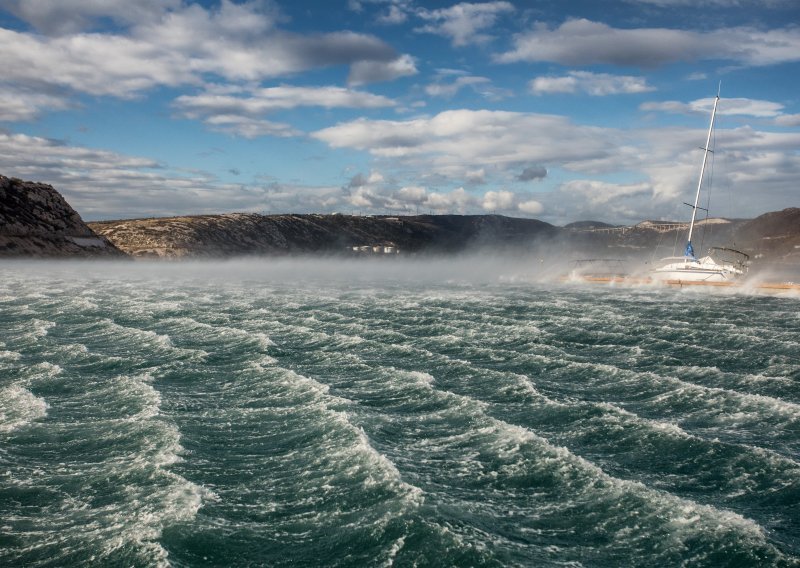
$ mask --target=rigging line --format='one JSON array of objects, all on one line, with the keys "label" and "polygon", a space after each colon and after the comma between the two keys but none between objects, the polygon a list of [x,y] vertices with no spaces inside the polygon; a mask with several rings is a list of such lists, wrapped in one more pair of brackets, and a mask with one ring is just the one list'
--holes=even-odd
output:
[{"label": "rigging line", "polygon": [[676,229],[675,232],[675,240],[673,246],[672,256],[674,257],[678,255],[677,254],[678,241],[681,231],[680,229]]}]

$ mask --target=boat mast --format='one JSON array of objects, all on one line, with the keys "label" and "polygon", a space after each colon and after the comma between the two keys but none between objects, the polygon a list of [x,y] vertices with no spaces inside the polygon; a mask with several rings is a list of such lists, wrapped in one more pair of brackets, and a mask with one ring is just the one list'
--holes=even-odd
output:
[{"label": "boat mast", "polygon": [[710,125],[708,131],[707,140],[704,148],[704,155],[699,178],[697,188],[689,230],[688,238],[684,256],[694,259],[695,255],[691,241],[699,202],[701,188],[708,157],[711,138],[717,106],[720,99],[720,95],[721,83],[715,98],[711,115]]}]

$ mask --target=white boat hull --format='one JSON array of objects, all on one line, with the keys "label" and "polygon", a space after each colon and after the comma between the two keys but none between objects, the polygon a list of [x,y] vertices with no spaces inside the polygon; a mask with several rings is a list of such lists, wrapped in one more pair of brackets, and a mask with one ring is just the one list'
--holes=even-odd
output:
[{"label": "white boat hull", "polygon": [[744,274],[743,270],[731,264],[724,263],[720,264],[716,262],[710,257],[706,256],[699,260],[687,257],[663,259],[664,264],[650,273],[653,279],[661,281],[702,282],[731,282]]}]

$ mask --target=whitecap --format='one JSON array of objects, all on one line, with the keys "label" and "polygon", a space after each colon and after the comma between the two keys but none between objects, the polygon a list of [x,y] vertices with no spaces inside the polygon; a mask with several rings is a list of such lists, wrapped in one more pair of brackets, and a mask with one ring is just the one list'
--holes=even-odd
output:
[{"label": "whitecap", "polygon": [[8,433],[30,424],[36,420],[43,418],[47,415],[48,404],[44,399],[35,395],[20,385],[12,385],[0,389],[0,433]]}]

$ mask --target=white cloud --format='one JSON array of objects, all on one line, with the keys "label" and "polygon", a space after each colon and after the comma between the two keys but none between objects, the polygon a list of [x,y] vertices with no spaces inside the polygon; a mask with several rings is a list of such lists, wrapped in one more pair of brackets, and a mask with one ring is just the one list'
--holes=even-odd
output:
[{"label": "white cloud", "polygon": [[522,202],[518,204],[518,210],[523,213],[531,215],[537,215],[541,214],[544,210],[544,206],[539,201],[533,200],[528,200]]},{"label": "white cloud", "polygon": [[748,27],[723,28],[706,32],[661,28],[614,28],[606,24],[583,19],[573,19],[552,30],[545,24],[537,23],[531,31],[514,36],[514,50],[496,56],[498,61],[507,63],[523,61],[532,62],[553,62],[566,65],[608,64],[639,67],[651,67],[681,61],[714,60],[727,60],[753,66],[800,61],[800,29],[794,26],[766,31]]},{"label": "white cloud", "polygon": [[459,47],[474,43],[484,43],[490,40],[491,36],[480,32],[493,26],[500,15],[513,12],[515,8],[510,2],[500,1],[483,3],[460,3],[447,8],[433,10],[421,9],[417,10],[417,17],[430,22],[416,31],[435,34],[450,38],[453,46]]},{"label": "white cloud", "polygon": [[486,171],[483,167],[479,169],[465,172],[465,178],[468,183],[478,185],[486,183]]},{"label": "white cloud", "polygon": [[32,121],[45,111],[64,110],[74,107],[68,98],[62,95],[50,94],[22,89],[17,89],[13,87],[0,85],[0,122]]},{"label": "white cloud", "polygon": [[[353,148],[371,153],[382,167],[391,168],[395,177],[410,186],[426,179],[437,185],[465,184],[476,170],[484,170],[484,180],[495,193],[498,187],[518,180],[529,167],[532,180],[552,169],[559,171],[555,179],[565,179],[563,189],[555,195],[547,192],[553,188],[543,184],[534,201],[519,191],[514,210],[538,216],[536,201],[552,220],[590,218],[615,222],[637,221],[646,218],[683,218],[682,202],[690,198],[696,183],[701,155],[697,149],[705,139],[706,115],[693,128],[667,127],[622,130],[575,125],[563,117],[521,113],[458,110],[404,121],[353,120],[316,132],[312,135],[335,148]],[[747,217],[779,208],[796,200],[796,179],[800,178],[799,133],[764,132],[743,128],[718,130],[714,174],[715,186],[731,188],[727,209],[712,206],[716,215]],[[457,209],[439,197],[431,197],[432,209]],[[461,202],[464,208],[482,208],[483,199]],[[617,182],[620,177],[633,181]]]},{"label": "white cloud", "polygon": [[619,133],[613,129],[579,126],[560,116],[494,111],[451,110],[433,116],[400,121],[358,119],[315,132],[311,135],[335,148],[352,148],[367,151],[379,158],[398,161],[413,169],[464,180],[469,172],[479,169],[515,172],[524,163],[557,164],[573,169],[601,170],[609,166],[605,161],[619,151]]},{"label": "white cloud", "polygon": [[[722,115],[731,115],[750,116],[762,118],[780,117],[783,108],[782,104],[769,101],[741,98],[722,98],[718,106],[718,113]],[[709,114],[712,110],[714,98],[705,98],[686,103],[675,101],[650,102],[641,104],[639,108],[644,111],[656,111],[674,113],[694,113]]]},{"label": "white cloud", "polygon": [[45,34],[60,35],[79,32],[90,28],[99,20],[107,18],[121,24],[135,24],[150,23],[159,19],[165,11],[179,8],[182,0],[60,0],[56,1],[44,0],[0,0],[0,8],[7,10]]},{"label": "white cloud", "polygon": [[232,135],[250,139],[266,136],[288,137],[303,134],[287,124],[273,122],[267,120],[232,114],[224,114],[220,113],[209,116],[204,119],[204,123],[208,125],[212,130]]},{"label": "white cloud", "polygon": [[544,179],[547,175],[547,169],[542,166],[528,166],[516,177],[517,181],[526,181],[539,180]]},{"label": "white cloud", "polygon": [[334,212],[347,205],[338,187],[315,187],[275,184],[266,185],[221,183],[215,176],[202,172],[176,172],[153,160],[71,145],[38,137],[0,132],[0,170],[5,175],[52,184],[85,219],[107,219],[242,211],[265,212]]},{"label": "white cloud", "polygon": [[707,79],[707,74],[702,72],[694,72],[689,74],[686,78],[687,80],[692,81],[698,81]]},{"label": "white cloud", "polygon": [[363,186],[357,188],[349,194],[347,201],[351,206],[362,208],[380,208],[379,202],[380,198],[373,188],[367,186]]},{"label": "white cloud", "polygon": [[395,80],[402,77],[414,75],[418,73],[414,58],[408,55],[403,55],[389,61],[371,60],[356,61],[350,65],[350,73],[348,77],[348,82],[350,85],[357,86],[370,83]]},{"label": "white cloud", "polygon": [[427,195],[425,200],[422,205],[426,208],[430,209],[438,213],[465,213],[473,202],[473,198],[462,188],[458,188],[448,193],[440,192],[432,192]]},{"label": "white cloud", "polygon": [[780,126],[793,127],[800,127],[800,114],[788,114],[779,116],[775,119],[775,123]]},{"label": "white cloud", "polygon": [[485,193],[481,205],[485,211],[504,211],[511,210],[516,205],[516,194],[506,190],[501,190],[499,191],[489,191]]},{"label": "white cloud", "polygon": [[423,203],[427,195],[426,191],[423,187],[417,186],[407,186],[400,189],[396,194],[397,198],[408,203],[419,204]]},{"label": "white cloud", "polygon": [[[224,0],[217,9],[206,9],[197,4],[181,4],[174,10],[145,10],[150,15],[145,21],[134,14],[130,16],[132,26],[107,33],[76,33],[50,37],[0,28],[0,51],[3,55],[2,82],[41,91],[42,86],[58,87],[81,93],[129,98],[157,86],[200,85],[211,76],[233,81],[259,81],[316,68],[338,65],[352,65],[351,76],[354,83],[389,79],[417,72],[409,56],[400,56],[387,44],[373,36],[349,32],[337,32],[321,34],[296,34],[276,29],[276,18],[265,1],[239,4]],[[75,13],[76,21],[102,15],[124,14],[128,4],[145,8],[152,5],[111,1],[104,3],[94,0]],[[42,10],[42,22],[56,21],[61,9]],[[23,0],[18,4],[31,10],[38,5],[34,0]],[[60,3],[40,2],[42,6],[54,6]],[[77,22],[66,27],[72,30]]]},{"label": "white cloud", "polygon": [[446,97],[452,97],[458,93],[463,87],[474,87],[491,83],[490,79],[483,77],[469,76],[456,77],[455,81],[448,83],[443,83],[439,82],[431,84],[425,87],[425,91],[429,96]]},{"label": "white cloud", "polygon": [[376,108],[394,106],[395,102],[385,97],[371,94],[366,92],[331,86],[317,87],[300,87],[284,85],[275,87],[245,90],[211,85],[204,93],[197,95],[183,95],[177,98],[173,104],[183,117],[202,120],[216,130],[249,138],[267,135],[289,136],[299,133],[287,125],[269,122],[263,119],[263,114],[305,106],[316,106],[324,108]]},{"label": "white cloud", "polygon": [[530,90],[535,94],[572,93],[583,92],[593,96],[603,96],[617,94],[625,94],[649,92],[655,90],[641,77],[614,75],[603,73],[596,73],[580,71],[573,71],[564,76],[557,77],[551,76],[537,77],[530,82]]},{"label": "white cloud", "polygon": [[652,195],[652,188],[648,183],[626,184],[618,184],[592,180],[572,180],[561,185],[560,191],[579,196],[593,205],[606,204],[610,202],[617,201],[621,198],[646,195],[647,196]]},{"label": "white cloud", "polygon": [[783,6],[791,6],[794,0],[625,0],[633,4],[640,3],[653,5],[664,8],[670,8],[676,6],[690,6],[694,7],[707,6],[725,7],[732,8],[744,7],[749,5],[753,5],[761,9],[765,8],[777,8]]},{"label": "white cloud", "polygon": [[[607,143],[609,153],[579,160],[574,156],[552,167],[560,169],[556,179],[567,179],[555,193],[544,185],[533,200],[530,193],[499,189],[498,176],[516,177],[523,162],[502,160],[507,149],[485,158],[494,165],[480,165],[491,188],[479,195],[462,189],[427,190],[425,178],[442,187],[453,186],[446,176],[437,177],[436,169],[464,174],[477,171],[472,148],[457,165],[451,149],[469,143],[469,136],[458,132],[492,130],[475,117],[464,124],[435,125],[434,118],[419,120],[433,131],[418,127],[421,141],[435,132],[453,137],[443,146],[431,146],[448,154],[444,163],[438,155],[414,156],[412,160],[385,160],[392,169],[391,178],[375,169],[345,187],[314,187],[280,184],[222,183],[211,174],[177,172],[154,160],[70,145],[33,136],[0,133],[0,170],[6,175],[52,183],[82,215],[91,219],[237,211],[306,212],[352,211],[355,206],[366,213],[432,211],[442,213],[490,211],[537,216],[546,212],[548,221],[595,219],[613,222],[634,222],[647,218],[684,219],[685,211],[681,203],[692,197],[702,152],[695,150],[705,137],[704,124],[692,129],[674,127],[618,132],[606,129],[599,133],[560,122],[538,124],[537,133],[561,155],[562,148],[580,146],[587,133]],[[711,208],[713,215],[751,217],[796,201],[800,164],[800,132],[766,132],[743,127],[718,131]],[[531,126],[538,123],[513,113],[522,133],[531,139]],[[622,174],[639,178],[632,182],[612,181]],[[519,145],[519,139],[514,135],[498,144]],[[566,138],[556,139],[559,132],[566,132]],[[573,180],[576,171],[583,179]]]},{"label": "white cloud", "polygon": [[376,108],[394,106],[395,102],[385,97],[355,90],[332,86],[314,87],[302,87],[283,85],[281,86],[248,90],[247,96],[236,96],[216,93],[213,89],[200,95],[186,95],[178,97],[175,101],[175,106],[186,112],[213,113],[224,112],[248,115],[260,115],[266,113],[306,106],[316,106],[326,108]]},{"label": "white cloud", "polygon": [[408,15],[406,11],[396,4],[389,5],[389,11],[378,17],[378,22],[381,23],[395,25],[404,23],[408,19]]}]

